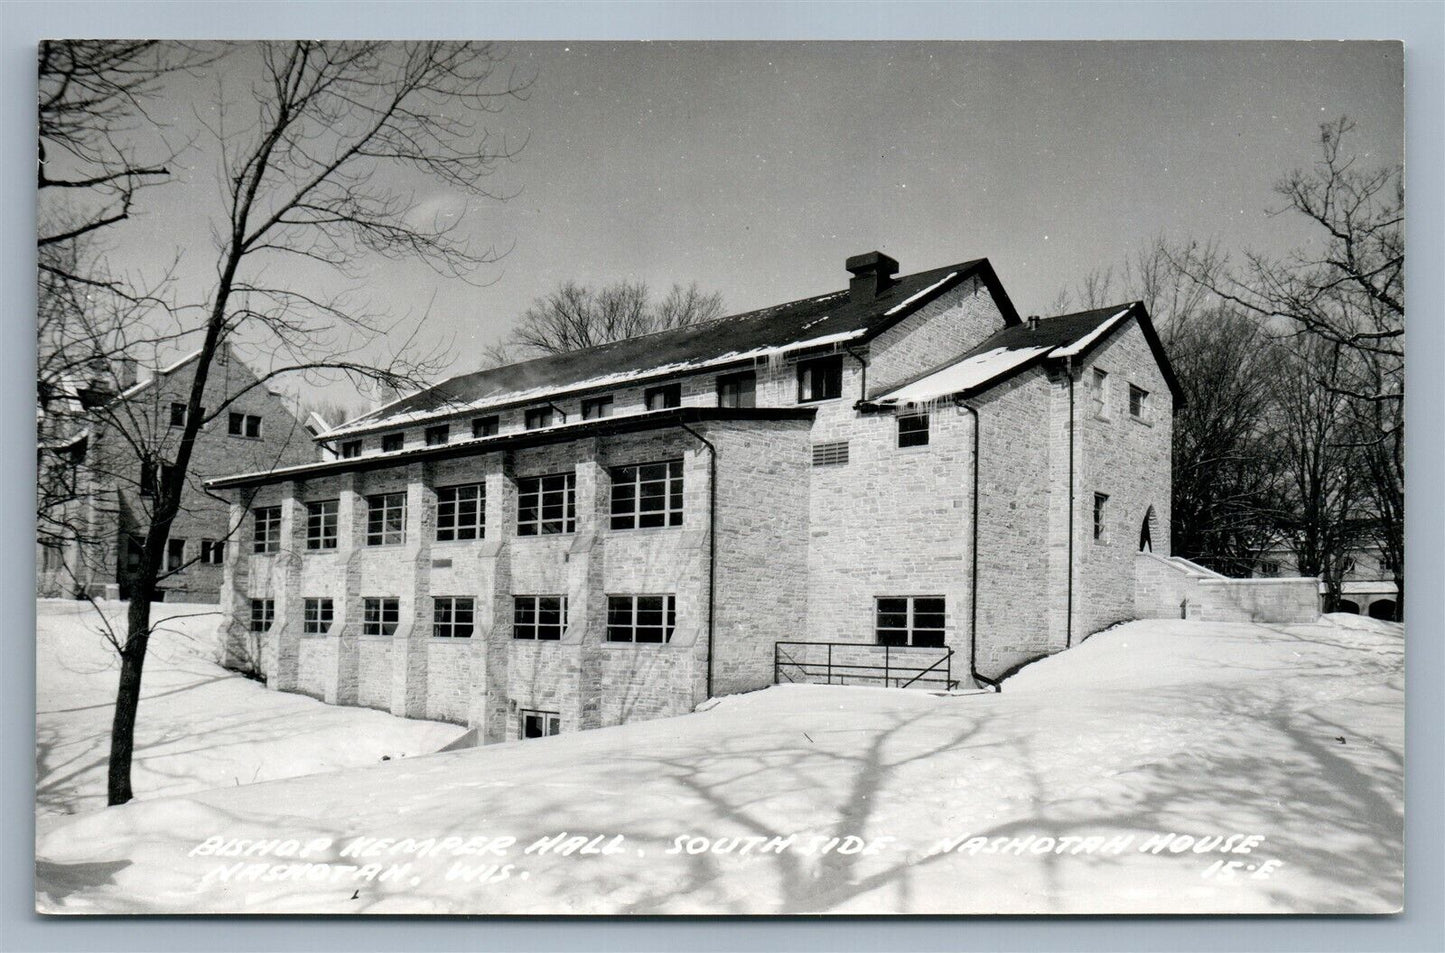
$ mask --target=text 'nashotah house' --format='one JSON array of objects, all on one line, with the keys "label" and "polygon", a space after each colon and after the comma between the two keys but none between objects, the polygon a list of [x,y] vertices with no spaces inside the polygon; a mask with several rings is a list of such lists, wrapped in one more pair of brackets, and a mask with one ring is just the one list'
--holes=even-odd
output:
[{"label": "text 'nashotah house'", "polygon": [[1136,557],[1142,549],[1168,557],[1171,419],[1177,388],[1145,309],[1136,303],[1041,320],[1021,320],[985,259],[895,278],[897,262],[877,252],[848,259],[848,289],[683,329],[459,376],[325,433],[337,460],[213,480],[212,489],[230,492],[241,544],[229,547],[223,595],[232,660],[258,667],[275,689],[470,725],[488,742],[685,713],[709,697],[795,680],[970,688],[1135,613]]}]

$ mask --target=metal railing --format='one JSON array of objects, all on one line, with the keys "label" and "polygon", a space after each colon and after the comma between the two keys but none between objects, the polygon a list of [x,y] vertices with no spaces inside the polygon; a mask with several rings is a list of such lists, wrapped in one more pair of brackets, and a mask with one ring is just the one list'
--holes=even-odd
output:
[{"label": "metal railing", "polygon": [[[785,682],[800,683],[850,685],[869,684],[900,688],[916,687],[933,687],[951,691],[958,684],[951,676],[952,647],[929,647],[874,645],[861,643],[783,641],[776,642],[774,655],[775,685]],[[882,664],[859,659],[876,659],[881,654]],[[835,656],[835,649],[846,650]],[[923,653],[940,653],[935,657]]]}]

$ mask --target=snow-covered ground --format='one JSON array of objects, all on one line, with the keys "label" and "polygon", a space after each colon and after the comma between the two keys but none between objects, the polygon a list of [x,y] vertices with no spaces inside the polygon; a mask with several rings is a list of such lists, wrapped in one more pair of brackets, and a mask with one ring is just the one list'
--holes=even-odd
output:
[{"label": "snow-covered ground", "polygon": [[[133,789],[140,800],[377,763],[384,756],[396,758],[437,751],[464,732],[464,728],[435,722],[400,719],[379,711],[332,707],[307,697],[266,691],[265,686],[219,667],[216,605],[156,604],[154,618],[165,620],[149,644],[136,732]],[[37,815],[65,814],[102,809],[106,801],[106,770],[119,660],[101,634],[100,617],[88,603],[63,600],[37,601]],[[102,604],[107,617],[123,632],[125,603]]]},{"label": "snow-covered ground", "polygon": [[[788,685],[729,699],[684,717],[450,753],[283,781],[232,787],[38,822],[38,907],[51,912],[845,913],[1382,912],[1399,908],[1402,895],[1403,630],[1398,625],[1333,615],[1307,627],[1140,621],[1110,630],[1010,678],[1003,693],[947,696],[864,688]],[[598,853],[537,849],[537,841],[565,832]]]}]

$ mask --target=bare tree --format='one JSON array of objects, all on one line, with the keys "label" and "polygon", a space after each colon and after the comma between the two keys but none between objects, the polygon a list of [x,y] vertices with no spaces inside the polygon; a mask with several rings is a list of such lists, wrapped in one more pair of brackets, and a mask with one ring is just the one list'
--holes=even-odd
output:
[{"label": "bare tree", "polygon": [[1169,336],[1169,354],[1185,398],[1175,415],[1173,431],[1172,551],[1230,576],[1247,576],[1260,553],[1279,538],[1279,521],[1283,507],[1281,477],[1277,462],[1275,393],[1272,382],[1280,355],[1278,346],[1255,321],[1230,309],[1216,308],[1174,323]]},{"label": "bare tree", "polygon": [[[123,635],[116,639],[121,662],[109,763],[108,798],[112,805],[130,800],[134,729],[151,622],[153,584],[163,576],[167,536],[181,506],[199,429],[226,409],[244,390],[208,407],[202,402],[213,367],[229,344],[270,358],[254,387],[285,375],[345,377],[397,388],[418,387],[439,369],[437,354],[418,354],[415,329],[362,309],[354,296],[317,289],[361,281],[372,258],[421,260],[443,276],[461,278],[501,256],[494,248],[476,248],[460,227],[461,215],[418,215],[411,190],[425,184],[450,190],[463,206],[469,199],[506,197],[483,188],[488,176],[519,149],[489,136],[480,120],[526,92],[528,80],[506,66],[503,51],[486,43],[297,42],[225,45],[205,54],[255,59],[228,75],[247,78],[242,96],[224,94],[199,118],[221,150],[220,178],[226,218],[216,229],[215,280],[197,305],[150,312],[150,340],[183,334],[197,343],[183,419],[159,460]],[[119,401],[111,427],[132,438],[139,452],[155,455],[141,422]],[[123,219],[134,193],[120,191],[118,211],[103,217]],[[389,357],[375,358],[374,341],[388,337]]]},{"label": "bare tree", "polygon": [[1282,259],[1249,252],[1237,272],[1201,268],[1198,254],[1183,255],[1177,263],[1198,284],[1263,321],[1281,324],[1288,333],[1321,341],[1338,351],[1332,372],[1318,384],[1346,399],[1365,484],[1351,519],[1366,518],[1398,588],[1397,612],[1403,613],[1404,579],[1404,298],[1403,176],[1400,166],[1366,168],[1343,147],[1355,126],[1345,117],[1320,126],[1320,158],[1312,168],[1289,173],[1275,187],[1285,204],[1279,211],[1303,220],[1314,234],[1311,241]]},{"label": "bare tree", "polygon": [[1326,586],[1324,610],[1336,612],[1352,553],[1359,546],[1365,526],[1359,511],[1366,480],[1360,465],[1361,450],[1354,438],[1355,419],[1351,399],[1340,392],[1340,378],[1348,356],[1343,345],[1320,338],[1304,337],[1293,348],[1277,348],[1271,376],[1274,382],[1274,402],[1278,418],[1276,432],[1279,454],[1275,465],[1283,476],[1288,505],[1283,508],[1280,524],[1286,546],[1293,552],[1300,574],[1319,577]]},{"label": "bare tree", "polygon": [[663,330],[691,326],[723,316],[723,305],[720,293],[702,293],[694,282],[686,288],[676,284],[660,299],[655,300],[644,282],[622,281],[596,289],[567,280],[545,296],[536,299],[507,338],[487,351],[489,363],[502,364],[527,358],[560,353],[641,336]]}]

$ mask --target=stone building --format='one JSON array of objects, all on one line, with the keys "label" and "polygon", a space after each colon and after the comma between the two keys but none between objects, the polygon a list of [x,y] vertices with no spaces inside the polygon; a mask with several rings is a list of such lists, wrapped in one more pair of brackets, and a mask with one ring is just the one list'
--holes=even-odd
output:
[{"label": "stone building", "polygon": [[[43,401],[38,415],[41,504],[38,514],[37,595],[45,597],[129,598],[157,479],[179,440],[192,381],[196,351],[137,383],[134,362],[98,360],[83,378],[66,382]],[[302,426],[282,399],[259,383],[254,372],[223,345],[210,370],[203,404],[216,415],[199,430],[179,514],[173,524],[157,598],[186,602],[217,602],[221,591],[224,556],[232,530],[228,504],[203,490],[205,481],[227,473],[302,464],[319,458],[313,434]]]},{"label": "stone building", "polygon": [[897,262],[877,252],[848,259],[849,288],[696,326],[459,376],[355,419],[324,435],[340,452],[336,461],[229,476],[210,485],[233,496],[233,520],[247,520],[245,544],[228,552],[226,588],[232,661],[260,668],[273,688],[468,725],[487,743],[689,712],[707,698],[792,680],[971,688],[1134,614],[1135,556],[1142,547],[1168,554],[1171,416],[1178,389],[1145,309],[1137,303],[1041,320],[1020,318],[986,259],[896,277]]}]

